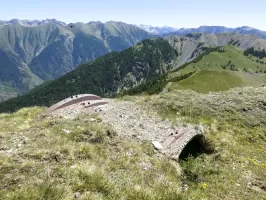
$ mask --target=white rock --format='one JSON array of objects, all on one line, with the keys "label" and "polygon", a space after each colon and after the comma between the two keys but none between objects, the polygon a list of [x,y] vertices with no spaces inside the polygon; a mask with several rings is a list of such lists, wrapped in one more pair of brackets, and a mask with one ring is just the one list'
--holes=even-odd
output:
[{"label": "white rock", "polygon": [[72,131],[66,129],[62,129],[62,132],[63,130],[66,134],[70,134]]},{"label": "white rock", "polygon": [[15,150],[11,149],[10,149],[6,152],[9,153],[11,153]]},{"label": "white rock", "polygon": [[77,191],[74,195],[75,198],[78,199],[80,198],[81,194],[78,192]]},{"label": "white rock", "polygon": [[142,137],[141,136],[137,136],[137,139],[142,140]]},{"label": "white rock", "polygon": [[96,122],[97,120],[94,118],[92,118],[88,121],[92,122]]},{"label": "white rock", "polygon": [[163,149],[163,148],[160,142],[156,141],[153,141],[152,143],[155,149],[159,150]]}]

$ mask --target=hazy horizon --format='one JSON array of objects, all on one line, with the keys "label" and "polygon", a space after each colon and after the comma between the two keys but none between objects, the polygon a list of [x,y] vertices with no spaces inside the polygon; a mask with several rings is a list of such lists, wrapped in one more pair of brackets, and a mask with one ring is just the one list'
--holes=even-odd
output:
[{"label": "hazy horizon", "polygon": [[138,0],[129,0],[125,1],[119,0],[113,0],[90,2],[83,0],[69,1],[71,0],[59,0],[55,1],[49,0],[44,1],[32,0],[23,0],[25,1],[14,0],[11,5],[8,1],[1,4],[0,20],[8,21],[12,19],[29,20],[35,20],[55,19],[67,23],[73,23],[80,22],[87,23],[91,21],[99,21],[103,22],[110,21],[121,21],[129,24],[159,26],[166,26],[180,28],[195,28],[201,26],[223,26],[233,28],[247,26],[262,30],[266,30],[266,25],[260,22],[265,17],[264,10],[266,4],[263,0],[243,1],[236,0],[232,1],[227,0],[219,1],[204,0],[202,1],[192,0],[188,2],[187,1],[175,0],[154,1],[148,0],[144,1]]}]

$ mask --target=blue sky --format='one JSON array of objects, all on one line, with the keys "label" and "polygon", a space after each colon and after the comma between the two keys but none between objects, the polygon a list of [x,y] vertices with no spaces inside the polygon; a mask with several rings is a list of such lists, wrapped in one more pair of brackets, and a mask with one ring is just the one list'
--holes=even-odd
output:
[{"label": "blue sky", "polygon": [[25,19],[39,19],[54,18],[68,23],[72,22],[107,21],[114,20],[134,24],[147,24],[157,26],[165,25],[177,27],[197,27],[201,25],[222,25],[230,27],[237,27],[245,25],[261,29],[266,31],[266,0],[176,0],[95,0],[91,1],[87,0],[0,0],[0,20],[9,20],[14,18]]}]

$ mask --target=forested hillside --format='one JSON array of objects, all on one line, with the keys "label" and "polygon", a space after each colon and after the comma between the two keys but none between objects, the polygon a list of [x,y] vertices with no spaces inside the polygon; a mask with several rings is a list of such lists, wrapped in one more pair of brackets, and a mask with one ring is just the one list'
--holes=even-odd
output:
[{"label": "forested hillside", "polygon": [[170,70],[174,66],[174,62],[178,56],[178,52],[164,39],[149,39],[139,43],[135,46],[121,52],[115,53],[111,53],[95,60],[95,61],[88,64],[81,65],[79,68],[52,82],[40,86],[36,89],[25,95],[12,99],[6,101],[0,104],[0,112],[5,112],[12,111],[24,107],[36,105],[43,105],[48,106],[63,99],[72,95],[83,93],[91,93],[106,97],[114,95],[121,91],[135,86],[140,83],[153,78]]}]

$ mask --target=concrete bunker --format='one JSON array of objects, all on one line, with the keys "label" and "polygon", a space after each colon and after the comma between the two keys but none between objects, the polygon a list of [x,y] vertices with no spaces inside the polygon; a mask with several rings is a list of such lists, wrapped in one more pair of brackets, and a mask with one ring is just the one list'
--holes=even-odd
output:
[{"label": "concrete bunker", "polygon": [[108,102],[104,100],[100,97],[96,95],[92,94],[80,94],[78,95],[73,95],[57,103],[50,107],[46,110],[46,113],[50,113],[59,109],[65,108],[72,105],[78,104],[82,106],[84,108],[96,106],[103,105],[107,104]]},{"label": "concrete bunker", "polygon": [[202,154],[209,154],[214,153],[214,149],[211,143],[206,139],[204,135],[200,134],[198,134],[191,138],[183,148],[179,156],[179,160],[186,160],[191,156],[195,158]]}]

